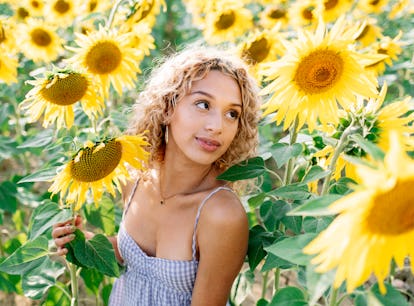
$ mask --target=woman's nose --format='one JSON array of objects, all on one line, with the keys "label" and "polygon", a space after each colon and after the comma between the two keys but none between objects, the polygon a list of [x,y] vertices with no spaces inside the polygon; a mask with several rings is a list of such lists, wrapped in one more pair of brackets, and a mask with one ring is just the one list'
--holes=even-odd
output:
[{"label": "woman's nose", "polygon": [[206,125],[206,129],[211,132],[216,133],[220,133],[222,132],[223,124],[223,119],[221,115],[215,112],[211,112],[207,119]]}]

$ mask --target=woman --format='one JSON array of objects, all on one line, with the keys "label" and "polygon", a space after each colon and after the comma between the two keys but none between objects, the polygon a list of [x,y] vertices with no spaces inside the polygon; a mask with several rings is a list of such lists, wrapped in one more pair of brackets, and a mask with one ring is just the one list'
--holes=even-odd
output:
[{"label": "woman", "polygon": [[[218,175],[232,165],[254,155],[257,142],[257,127],[259,98],[255,81],[248,75],[247,68],[241,60],[220,50],[205,47],[187,49],[169,58],[154,71],[135,105],[135,116],[128,133],[135,134],[147,131],[150,155],[149,167],[145,172],[135,174],[136,179],[123,187],[125,209],[118,236],[111,239],[119,261],[126,266],[126,271],[114,284],[110,299],[110,305],[198,305],[225,305],[233,282],[240,270],[246,254],[248,238],[248,224],[245,211],[236,194],[228,183],[215,179]],[[71,241],[73,228],[64,223],[56,224],[52,233],[60,255],[67,254],[65,244]],[[79,217],[75,222],[80,227],[81,221]],[[87,237],[92,237],[93,233],[87,233]]]}]

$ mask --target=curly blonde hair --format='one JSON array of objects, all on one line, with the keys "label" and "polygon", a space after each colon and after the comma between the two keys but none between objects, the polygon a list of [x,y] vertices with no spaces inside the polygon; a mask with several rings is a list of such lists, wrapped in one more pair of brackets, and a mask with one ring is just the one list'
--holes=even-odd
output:
[{"label": "curly blonde hair", "polygon": [[237,133],[229,148],[215,164],[222,171],[239,162],[255,155],[258,142],[258,132],[257,128],[259,117],[258,113],[260,102],[257,83],[248,73],[248,65],[238,57],[218,48],[195,46],[187,48],[168,57],[153,70],[151,76],[147,81],[134,106],[134,113],[127,134],[140,134],[146,131],[149,143],[150,161],[163,161],[165,149],[165,129],[177,103],[187,94],[191,91],[191,87],[193,82],[203,79],[210,70],[217,70],[234,79],[239,85],[242,101],[242,109]]}]

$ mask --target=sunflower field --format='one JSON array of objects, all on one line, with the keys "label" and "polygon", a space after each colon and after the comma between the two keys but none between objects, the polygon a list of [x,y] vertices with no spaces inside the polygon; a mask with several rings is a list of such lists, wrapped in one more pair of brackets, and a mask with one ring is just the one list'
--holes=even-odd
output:
[{"label": "sunflower field", "polygon": [[[232,287],[230,305],[261,306],[346,305],[414,305],[414,262],[410,257],[414,252],[414,146],[414,0],[257,0],[83,0],[0,0],[0,305],[107,305],[114,278],[123,273],[108,238],[117,232],[122,213],[120,184],[129,178],[127,167],[141,168],[147,156],[144,135],[124,136],[134,102],[156,60],[194,42],[222,46],[246,60],[260,87],[263,100],[259,130],[260,142],[258,155],[228,169],[219,177],[229,181],[256,179],[258,188],[241,197],[251,224],[247,260]],[[66,257],[57,256],[51,233],[52,225],[71,218],[81,213],[87,229],[97,233],[91,240],[78,230]]]}]

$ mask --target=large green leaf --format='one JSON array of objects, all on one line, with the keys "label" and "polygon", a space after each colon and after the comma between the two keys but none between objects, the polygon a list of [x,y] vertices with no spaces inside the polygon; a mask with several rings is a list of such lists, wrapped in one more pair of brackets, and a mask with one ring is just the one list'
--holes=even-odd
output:
[{"label": "large green leaf", "polygon": [[0,183],[0,209],[10,213],[15,213],[17,209],[17,198],[16,200],[17,193],[17,189],[16,184],[10,181],[5,181]]},{"label": "large green leaf", "polygon": [[307,185],[302,183],[295,183],[290,185],[282,186],[267,193],[270,195],[286,199],[295,200],[303,200],[308,199],[310,195]]},{"label": "large green leaf", "polygon": [[368,293],[368,305],[378,305],[389,306],[393,305],[404,306],[409,306],[408,302],[406,300],[401,294],[398,290],[395,289],[392,285],[385,283],[384,284],[387,290],[385,294],[384,295],[380,292],[378,284],[376,283],[371,289]]},{"label": "large green leaf", "polygon": [[316,166],[312,166],[306,173],[302,179],[302,183],[306,183],[313,182],[313,181],[321,179],[325,177],[329,174],[329,171],[325,171],[322,167],[315,165]]},{"label": "large green leaf", "polygon": [[25,296],[30,298],[36,300],[40,299],[47,291],[51,287],[56,284],[57,278],[64,273],[65,267],[61,263],[47,259],[39,266],[32,270],[28,273],[22,276],[22,286]]},{"label": "large green leaf", "polygon": [[43,302],[42,306],[57,306],[55,305],[64,306],[69,306],[71,305],[71,301],[67,295],[63,292],[61,288],[65,287],[65,284],[57,282],[57,286],[52,286],[49,290],[45,299]]},{"label": "large green leaf", "polygon": [[273,155],[279,168],[283,166],[285,164],[292,158],[299,156],[302,152],[303,151],[303,147],[300,143],[296,143],[292,145],[291,145],[284,143],[278,143],[272,146],[273,151]]},{"label": "large green leaf", "polygon": [[335,275],[335,270],[331,270],[325,273],[319,273],[315,272],[315,267],[312,265],[308,265],[306,268],[306,283],[308,291],[310,295],[310,305],[315,305],[319,299],[323,296],[333,283]]},{"label": "large green leaf", "polygon": [[96,269],[92,269],[84,268],[85,269],[81,269],[80,275],[82,278],[87,289],[92,295],[96,295],[99,293],[99,289],[102,282],[104,278],[104,275]]},{"label": "large green leaf", "polygon": [[280,200],[274,202],[268,201],[264,202],[260,207],[259,212],[260,212],[260,216],[267,230],[272,232],[276,230],[280,220],[283,218],[290,209],[290,205],[284,201]]},{"label": "large green leaf", "polygon": [[312,256],[303,253],[302,250],[308,243],[316,237],[316,234],[312,233],[307,233],[287,238],[281,241],[279,241],[269,246],[264,248],[264,250],[282,258],[288,261],[298,265],[308,265]]},{"label": "large green leaf", "polygon": [[296,216],[321,216],[334,215],[335,213],[327,208],[331,205],[331,204],[342,197],[341,195],[334,194],[330,194],[316,198],[311,199],[305,202],[304,204],[293,209],[287,215]]},{"label": "large green leaf", "polygon": [[248,253],[247,251],[249,266],[250,266],[250,270],[254,270],[256,267],[266,255],[263,245],[264,245],[264,241],[269,239],[270,232],[269,234],[261,225],[257,225],[250,229],[248,248]]},{"label": "large green leaf", "polygon": [[19,149],[38,148],[42,148],[51,143],[53,139],[53,130],[49,129],[51,130],[44,130],[38,133],[34,136],[29,138],[22,143],[22,144],[17,147]]},{"label": "large green leaf", "polygon": [[33,212],[31,218],[29,222],[29,239],[33,239],[41,235],[55,224],[61,222],[71,219],[72,213],[69,209],[64,209],[60,208],[58,204],[53,202],[49,200],[46,200],[38,206]]},{"label": "large green leaf", "polygon": [[55,166],[57,167],[52,167],[44,169],[42,169],[26,176],[20,180],[19,181],[18,183],[33,182],[48,182],[52,180],[56,175],[60,167],[61,166]]},{"label": "large green leaf", "polygon": [[378,146],[371,142],[365,139],[362,135],[358,134],[353,134],[349,136],[350,139],[354,141],[367,153],[375,159],[378,160],[383,160],[385,155],[385,154]]},{"label": "large green leaf", "polygon": [[103,230],[106,235],[114,235],[115,231],[115,204],[111,199],[107,197],[103,197],[101,201],[99,202],[99,206],[97,207],[94,205],[85,205],[85,213],[87,221],[91,224]]},{"label": "large green leaf", "polygon": [[5,260],[0,264],[0,270],[9,274],[22,274],[40,265],[46,258],[49,253],[48,248],[48,239],[42,236],[40,236],[35,239],[27,242],[19,248]]},{"label": "large green leaf", "polygon": [[74,232],[76,237],[67,246],[73,254],[76,259],[75,265],[79,263],[83,266],[89,268],[95,268],[102,273],[109,276],[116,277],[120,276],[120,271],[111,242],[102,234],[97,234],[91,240],[86,240],[84,234],[78,229]]},{"label": "large green leaf", "polygon": [[14,139],[9,138],[11,137],[0,136],[0,161],[3,159],[7,159],[11,157],[13,155],[18,153],[18,151],[16,148],[17,144]]},{"label": "large green leaf", "polygon": [[258,177],[264,174],[266,170],[263,158],[259,157],[254,157],[249,159],[235,165],[231,167],[217,177],[218,180],[235,181],[254,178]]},{"label": "large green leaf", "polygon": [[296,287],[286,287],[281,289],[273,296],[273,297],[270,303],[269,302],[269,306],[301,306],[308,305],[308,303],[306,302],[304,293],[298,288]]}]

